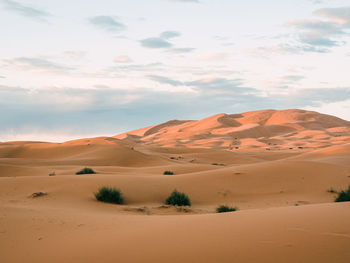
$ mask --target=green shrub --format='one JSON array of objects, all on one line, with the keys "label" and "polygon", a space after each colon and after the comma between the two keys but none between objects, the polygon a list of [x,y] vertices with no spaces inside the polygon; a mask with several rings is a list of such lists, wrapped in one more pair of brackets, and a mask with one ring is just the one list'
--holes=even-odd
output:
[{"label": "green shrub", "polygon": [[177,190],[174,190],[171,194],[166,200],[166,204],[170,205],[185,206],[191,206],[191,203],[189,198],[186,194],[178,192]]},{"label": "green shrub", "polygon": [[218,213],[233,212],[238,210],[239,209],[235,207],[231,207],[224,205],[220,205],[222,206],[217,207],[216,212]]},{"label": "green shrub", "polygon": [[340,191],[338,194],[337,199],[336,197],[335,202],[343,202],[350,201],[350,185],[347,190]]},{"label": "green shrub", "polygon": [[95,192],[95,196],[98,201],[107,202],[105,203],[123,204],[124,200],[121,191],[115,188],[103,187],[99,189],[99,190],[96,194]]},{"label": "green shrub", "polygon": [[55,176],[56,175],[55,172],[53,172],[48,175],[50,176]]},{"label": "green shrub", "polygon": [[170,171],[164,171],[163,174],[166,175],[174,175],[174,172]]},{"label": "green shrub", "polygon": [[93,169],[85,167],[86,168],[84,168],[81,170],[75,173],[78,175],[83,174],[96,174],[96,173]]}]

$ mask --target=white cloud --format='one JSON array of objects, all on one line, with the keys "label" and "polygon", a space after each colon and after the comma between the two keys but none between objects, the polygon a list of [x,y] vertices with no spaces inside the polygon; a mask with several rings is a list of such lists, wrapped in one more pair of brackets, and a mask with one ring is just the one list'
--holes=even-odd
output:
[{"label": "white cloud", "polygon": [[160,34],[160,38],[165,39],[169,39],[181,36],[181,33],[177,31],[165,31]]},{"label": "white cloud", "polygon": [[341,41],[343,37],[348,35],[346,29],[350,28],[350,7],[344,7],[340,8],[327,8],[319,9],[314,12],[315,15],[328,19],[328,21],[317,19],[307,19],[291,21],[285,25],[295,28],[298,39],[301,43],[309,45],[315,47],[333,47],[345,44],[345,41]]},{"label": "white cloud", "polygon": [[108,31],[114,32],[118,32],[122,30],[126,29],[126,27],[124,24],[119,21],[118,21],[116,17],[101,15],[103,16],[96,16],[89,18],[89,22],[94,25],[98,28]]},{"label": "white cloud", "polygon": [[3,0],[1,1],[5,8],[6,9],[19,15],[34,19],[37,19],[45,22],[46,18],[52,16],[47,12],[38,8],[33,7],[21,4],[21,3],[15,1],[9,0]]},{"label": "white cloud", "polygon": [[339,8],[324,8],[316,10],[314,13],[319,16],[327,18],[331,21],[335,23],[339,24],[343,26],[350,27],[350,7],[343,7]]},{"label": "white cloud", "polygon": [[150,38],[142,39],[140,42],[143,47],[156,49],[161,48],[169,48],[173,46],[170,42],[159,37],[154,37]]},{"label": "white cloud", "polygon": [[167,52],[175,54],[180,54],[193,52],[196,49],[194,48],[170,48],[172,49],[168,49]]},{"label": "white cloud", "polygon": [[74,70],[74,67],[64,65],[50,60],[44,57],[17,57],[13,58],[7,58],[3,59],[7,67],[12,67],[18,70],[22,70],[36,72],[54,72],[59,73],[68,72]]}]

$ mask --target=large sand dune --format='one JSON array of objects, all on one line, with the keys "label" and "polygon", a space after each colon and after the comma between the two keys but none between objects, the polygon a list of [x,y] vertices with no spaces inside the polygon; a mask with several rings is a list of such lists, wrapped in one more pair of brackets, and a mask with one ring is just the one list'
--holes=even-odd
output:
[{"label": "large sand dune", "polygon": [[[278,111],[268,110],[238,114],[220,114],[198,121],[174,121],[115,136],[84,139],[60,143],[32,142],[0,142],[0,262],[8,263],[19,262],[178,262],[350,262],[350,203],[333,203],[336,194],[327,191],[332,188],[338,191],[350,185],[350,122],[335,117],[312,112],[297,110]],[[96,202],[93,193],[101,186],[117,187],[124,193],[126,205],[115,205]],[[188,194],[193,204],[191,208],[164,207],[164,200],[175,188]],[[222,204],[240,207],[240,212],[216,214],[214,209]],[[98,174],[75,175],[75,172],[86,166],[94,169]],[[44,196],[31,198],[33,192],[46,192]],[[162,175],[165,170],[174,171],[174,175]]]},{"label": "large sand dune", "polygon": [[143,142],[148,145],[198,147],[217,148],[233,150],[244,149],[259,149],[264,148],[270,150],[283,150],[300,147],[312,149],[350,142],[350,122],[331,116],[303,110],[287,110],[281,111],[269,110],[236,114],[219,114],[197,121],[170,121],[166,123],[130,132],[115,136],[115,138],[131,141]]}]

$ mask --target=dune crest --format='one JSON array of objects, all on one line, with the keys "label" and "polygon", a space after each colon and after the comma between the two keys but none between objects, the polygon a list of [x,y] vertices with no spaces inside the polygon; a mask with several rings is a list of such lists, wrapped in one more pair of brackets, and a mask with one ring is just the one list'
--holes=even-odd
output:
[{"label": "dune crest", "polygon": [[170,147],[207,148],[217,148],[229,150],[236,150],[240,149],[247,150],[266,148],[269,150],[291,150],[291,148],[300,148],[313,149],[322,148],[334,145],[339,145],[350,142],[350,122],[336,117],[315,112],[295,109],[290,110],[268,110],[247,112],[239,114],[219,114],[197,121],[180,121],[176,120],[153,126],[148,127],[114,136],[116,138],[127,141],[131,141],[148,145]]}]

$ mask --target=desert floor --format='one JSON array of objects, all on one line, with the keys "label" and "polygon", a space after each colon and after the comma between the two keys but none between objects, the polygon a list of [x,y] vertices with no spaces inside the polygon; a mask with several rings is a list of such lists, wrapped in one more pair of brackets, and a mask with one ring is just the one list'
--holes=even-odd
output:
[{"label": "desert floor", "polygon": [[[327,191],[332,188],[338,191],[350,185],[350,144],[338,145],[312,150],[300,149],[271,151],[231,151],[220,149],[209,149],[174,147],[169,148],[132,144],[114,138],[102,137],[58,144],[54,143],[11,142],[0,144],[0,263],[23,262],[231,262],[350,262],[350,202],[333,203],[336,194]],[[126,204],[122,205],[107,204],[96,201],[93,194],[101,186],[118,187],[124,195]],[[165,206],[164,201],[174,188],[190,196],[193,206],[187,209]],[[217,214],[214,209],[221,204],[240,207],[238,212]],[[94,169],[98,174],[76,175],[75,172],[86,166]],[[48,195],[34,198],[30,195],[36,192],[44,192]],[[162,175],[165,170],[173,171],[175,175]],[[56,176],[49,176],[54,171]]]}]

